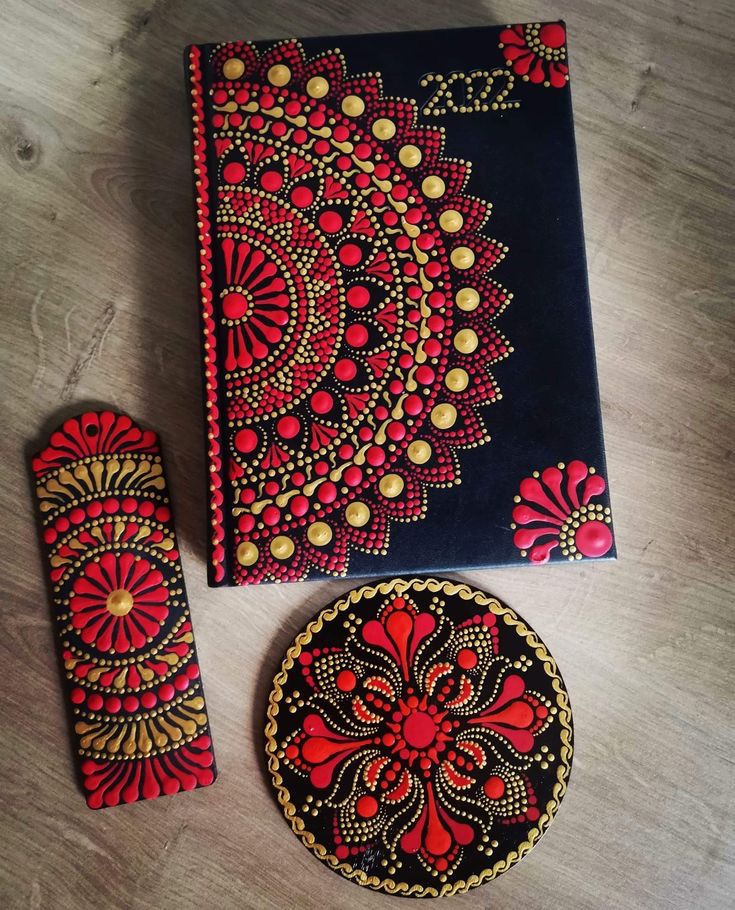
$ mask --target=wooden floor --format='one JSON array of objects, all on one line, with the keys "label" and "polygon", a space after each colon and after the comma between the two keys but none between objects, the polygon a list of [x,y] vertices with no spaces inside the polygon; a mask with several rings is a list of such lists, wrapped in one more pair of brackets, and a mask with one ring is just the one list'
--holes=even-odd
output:
[{"label": "wooden floor", "polygon": [[[732,906],[734,821],[733,422],[733,6],[724,0],[543,4],[522,2],[233,2],[4,0],[0,14],[0,278],[2,289],[3,432],[0,438],[3,596],[0,617],[2,732],[0,739],[0,905],[7,908],[326,908],[387,906],[392,899],[357,887],[324,869],[291,834],[273,800],[264,771],[262,733],[265,698],[278,658],[295,632],[317,608],[349,585],[342,581],[212,592],[205,584],[202,438],[189,150],[181,51],[188,42],[567,18],[574,72],[574,97],[600,378],[620,560],[615,564],[468,573],[467,577],[516,607],[541,632],[562,667],[575,709],[577,750],[570,791],[548,837],[516,868],[492,884],[450,901],[462,908],[722,908]],[[28,451],[54,424],[91,403],[113,405],[162,432],[221,774],[210,790],[99,813],[87,811],[75,785],[25,460]]]}]

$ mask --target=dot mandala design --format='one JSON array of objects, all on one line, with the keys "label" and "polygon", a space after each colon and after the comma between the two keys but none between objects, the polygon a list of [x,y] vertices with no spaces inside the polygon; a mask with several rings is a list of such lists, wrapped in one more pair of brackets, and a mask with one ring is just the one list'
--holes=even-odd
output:
[{"label": "dot mandala design", "polygon": [[570,560],[604,557],[612,548],[614,541],[611,526],[611,510],[603,498],[606,490],[606,480],[594,469],[578,459],[567,464],[561,463],[534,474],[521,482],[513,511],[514,542],[523,556],[527,556],[532,563],[543,564],[548,562],[554,549],[558,547],[562,555]]},{"label": "dot mandala design", "polygon": [[444,579],[397,579],[357,588],[320,613],[288,650],[270,696],[266,734],[269,769],[286,818],[307,847],[334,870],[360,884],[400,895],[435,896],[464,891],[505,871],[529,850],[549,825],[566,790],[572,759],[572,718],[567,694],[555,663],[540,639],[514,612],[480,591]]},{"label": "dot mandala design", "polygon": [[511,66],[514,73],[521,76],[523,80],[546,87],[563,88],[569,79],[566,44],[566,32],[564,24],[560,22],[553,22],[544,24],[539,23],[511,25],[502,30],[499,36],[500,42],[499,46],[505,59]]},{"label": "dot mandala design", "polygon": [[[209,165],[216,198],[216,252],[211,264],[220,279],[212,296],[212,318],[205,319],[214,537],[215,580],[224,578],[222,497],[217,472],[220,443],[211,423],[220,406],[225,409],[234,534],[234,580],[239,583],[301,579],[315,569],[330,574],[346,574],[351,548],[378,555],[387,551],[390,522],[417,520],[425,514],[427,489],[459,482],[456,450],[483,444],[490,439],[477,409],[501,397],[490,367],[513,350],[494,326],[511,295],[489,275],[508,248],[480,232],[489,216],[489,205],[465,192],[471,165],[442,155],[443,131],[418,124],[416,102],[384,96],[379,75],[350,76],[338,49],[309,60],[298,42],[287,40],[262,53],[246,43],[221,45],[212,52],[214,79],[207,98],[214,132]],[[192,69],[196,109],[199,61],[194,47]],[[206,182],[199,169],[200,221]]]},{"label": "dot mandala design", "polygon": [[127,416],[101,411],[67,421],[33,462],[57,621],[86,798],[91,809],[207,786],[215,779],[214,762],[196,652],[157,439],[153,433],[139,429]]}]

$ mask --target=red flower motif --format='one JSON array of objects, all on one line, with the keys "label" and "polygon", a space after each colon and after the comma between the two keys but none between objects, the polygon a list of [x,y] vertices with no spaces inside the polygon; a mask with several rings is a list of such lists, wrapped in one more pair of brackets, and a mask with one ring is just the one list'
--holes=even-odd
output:
[{"label": "red flower motif", "polygon": [[500,33],[500,48],[506,61],[511,64],[513,71],[525,80],[536,84],[541,83],[547,87],[562,88],[568,80],[565,27],[561,22],[554,23],[517,25],[509,26]]},{"label": "red flower motif", "polygon": [[287,766],[306,777],[324,805],[334,810],[332,834],[336,859],[347,860],[377,844],[405,860],[413,859],[431,876],[449,875],[462,863],[466,848],[484,850],[482,838],[497,820],[507,824],[537,821],[540,814],[527,771],[538,738],[553,722],[552,701],[531,690],[513,662],[499,654],[497,619],[490,611],[454,625],[441,610],[422,608],[406,596],[394,596],[384,603],[376,618],[368,619],[348,637],[344,647],[315,648],[298,656],[302,673],[314,694],[306,700],[302,722],[281,746]]},{"label": "red flower motif", "polygon": [[569,559],[598,558],[608,553],[613,545],[613,536],[609,526],[611,522],[609,507],[591,501],[598,498],[606,491],[606,481],[594,469],[577,460],[565,465],[561,463],[523,480],[520,485],[511,527],[525,526],[514,533],[514,543],[530,561],[539,564],[548,562],[553,549],[559,546],[563,555]]},{"label": "red flower motif", "polygon": [[81,640],[103,652],[125,653],[141,648],[155,636],[168,615],[168,592],[163,583],[164,575],[146,560],[125,551],[118,555],[107,551],[97,562],[90,562],[73,583],[70,601],[73,628],[80,630]]},{"label": "red flower motif", "polygon": [[283,327],[288,323],[290,302],[285,283],[276,264],[261,250],[244,240],[237,243],[229,237],[222,240],[227,288],[223,291],[221,303],[224,320],[228,326],[225,364],[226,370],[245,369],[266,358],[271,350],[283,337]]}]

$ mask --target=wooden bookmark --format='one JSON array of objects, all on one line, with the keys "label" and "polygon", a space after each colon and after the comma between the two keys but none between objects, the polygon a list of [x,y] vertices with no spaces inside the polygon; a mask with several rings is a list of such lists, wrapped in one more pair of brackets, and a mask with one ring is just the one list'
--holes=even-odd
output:
[{"label": "wooden bookmark", "polygon": [[127,416],[106,411],[90,412],[66,421],[32,462],[44,541],[48,553],[52,600],[73,716],[73,728],[87,804],[96,809],[207,786],[215,780],[216,769],[190,616],[158,440],[154,432],[141,429]]}]

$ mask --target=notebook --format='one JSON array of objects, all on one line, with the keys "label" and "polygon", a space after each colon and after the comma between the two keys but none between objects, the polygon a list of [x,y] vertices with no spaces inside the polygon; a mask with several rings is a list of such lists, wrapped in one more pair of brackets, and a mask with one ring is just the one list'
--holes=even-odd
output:
[{"label": "notebook", "polygon": [[185,51],[191,104],[208,474],[209,583],[226,585],[614,558],[575,150],[565,23],[555,22],[468,29],[195,45]]}]

